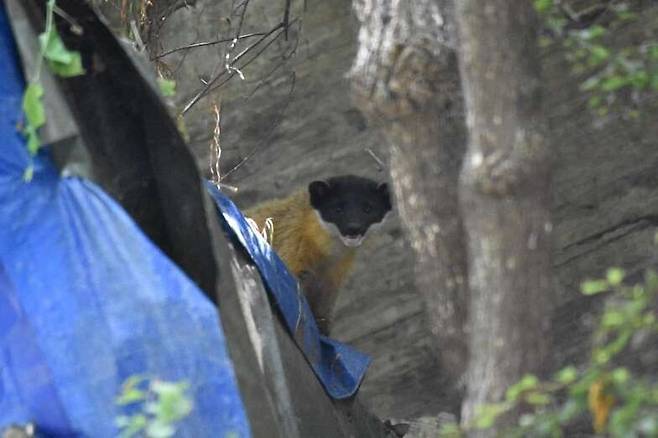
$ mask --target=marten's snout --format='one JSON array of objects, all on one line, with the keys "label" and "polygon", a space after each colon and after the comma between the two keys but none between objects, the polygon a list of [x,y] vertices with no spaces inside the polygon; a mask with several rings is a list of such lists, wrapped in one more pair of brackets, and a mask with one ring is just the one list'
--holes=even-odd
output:
[{"label": "marten's snout", "polygon": [[344,226],[343,230],[341,230],[343,235],[350,237],[355,237],[363,235],[365,230],[363,228],[360,223],[349,223]]}]

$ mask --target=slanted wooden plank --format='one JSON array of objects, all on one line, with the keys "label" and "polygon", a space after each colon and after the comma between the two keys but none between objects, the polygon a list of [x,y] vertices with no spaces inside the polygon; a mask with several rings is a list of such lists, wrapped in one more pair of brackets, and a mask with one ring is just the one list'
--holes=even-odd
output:
[{"label": "slanted wooden plank", "polygon": [[[373,415],[358,401],[358,397],[340,401],[332,400],[327,394],[308,363],[288,332],[276,311],[272,311],[265,288],[255,267],[248,262],[243,255],[232,249],[234,256],[231,262],[236,283],[236,289],[251,345],[255,352],[260,370],[265,377],[266,386],[264,390],[273,402],[280,421],[280,429],[283,437],[348,437],[371,438],[387,436],[388,432],[382,422]],[[222,315],[229,310],[224,307],[226,301],[225,292],[220,292]]]}]

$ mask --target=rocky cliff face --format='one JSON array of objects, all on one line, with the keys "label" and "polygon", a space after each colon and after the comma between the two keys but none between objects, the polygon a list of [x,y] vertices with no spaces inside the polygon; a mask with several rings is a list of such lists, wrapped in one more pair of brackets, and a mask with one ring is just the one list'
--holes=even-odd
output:
[{"label": "rocky cliff face", "polygon": [[[356,25],[349,0],[292,2],[291,20],[295,18],[286,40],[282,34],[251,64],[243,69],[244,81],[236,73],[229,82],[192,106],[184,118],[200,167],[208,169],[208,153],[214,126],[212,103],[222,101],[221,168],[224,174],[255,150],[255,154],[224,181],[239,188],[235,198],[242,207],[284,194],[319,177],[350,172],[384,180],[388,176],[368,151],[385,161],[388,151],[375,126],[369,126],[352,104],[349,83],[345,77],[355,54]],[[615,115],[599,121],[591,115],[576,82],[568,73],[562,54],[556,51],[545,54],[546,95],[555,148],[554,198],[555,264],[559,306],[554,312],[555,332],[556,363],[579,359],[587,348],[592,302],[578,295],[579,283],[587,277],[601,275],[608,266],[620,266],[636,276],[655,263],[654,236],[658,222],[658,129],[655,100],[641,102],[640,118],[630,119]],[[394,216],[380,234],[364,248],[353,276],[339,300],[334,336],[372,355],[375,359],[361,390],[364,401],[382,418],[408,418],[435,414],[442,408],[436,400],[442,386],[425,323],[421,299],[414,289],[412,274],[413,256]],[[186,1],[161,9],[162,18],[149,36],[151,55],[193,43],[233,37],[240,21],[240,2],[212,0]],[[209,79],[223,70],[229,42],[182,51],[157,59],[156,67],[172,75],[179,85],[175,104],[181,110]],[[240,34],[269,31],[283,20],[285,1],[250,1]],[[255,39],[244,39],[229,54],[231,60]],[[647,27],[658,18],[655,7],[645,19]]]}]

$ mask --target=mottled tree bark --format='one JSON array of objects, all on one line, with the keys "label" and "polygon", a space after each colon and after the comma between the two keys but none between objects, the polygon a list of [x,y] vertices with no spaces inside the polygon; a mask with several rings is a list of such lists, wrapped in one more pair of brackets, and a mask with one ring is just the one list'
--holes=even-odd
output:
[{"label": "mottled tree bark", "polygon": [[354,7],[360,23],[358,52],[351,73],[357,103],[372,122],[381,128],[390,144],[390,170],[400,218],[416,256],[416,286],[424,297],[431,331],[435,337],[442,375],[446,377],[446,383],[457,389],[466,364],[467,354],[464,327],[468,294],[464,237],[458,209],[457,188],[465,141],[462,100],[456,56],[454,50],[454,21],[451,3],[445,0],[422,0],[411,2],[404,0],[355,0]]},{"label": "mottled tree bark", "polygon": [[[531,2],[526,0],[462,0],[457,3],[456,14],[459,31],[459,57],[465,101],[469,142],[461,177],[461,199],[469,252],[469,283],[471,291],[471,359],[467,374],[467,393],[462,412],[465,423],[474,418],[476,405],[501,400],[507,387],[516,382],[526,373],[541,373],[547,360],[549,318],[552,291],[550,231],[552,227],[549,213],[550,191],[550,152],[545,119],[542,109],[540,66],[535,33],[538,28]],[[509,415],[497,429],[510,422],[515,415]],[[493,437],[495,429],[483,434]]]}]

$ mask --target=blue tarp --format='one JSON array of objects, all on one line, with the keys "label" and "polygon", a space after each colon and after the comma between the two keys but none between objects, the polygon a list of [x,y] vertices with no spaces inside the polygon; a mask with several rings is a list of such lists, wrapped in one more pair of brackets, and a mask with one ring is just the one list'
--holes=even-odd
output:
[{"label": "blue tarp", "polygon": [[234,203],[209,182],[208,189],[224,218],[225,226],[246,250],[258,268],[267,288],[281,312],[288,328],[307,358],[313,369],[330,396],[337,399],[342,399],[354,395],[358,388],[370,362],[369,357],[348,346],[320,334],[307,302],[300,290],[298,282],[289,272],[283,262],[261,235],[253,230]]},{"label": "blue tarp", "polygon": [[195,409],[182,423],[176,437],[249,437],[249,428],[216,310],[194,283],[149,240],[120,206],[95,185],[81,179],[60,177],[44,149],[34,160],[34,178],[30,183],[23,182],[23,174],[30,160],[21,135],[17,132],[24,86],[4,8],[0,2],[0,427],[14,423],[34,422],[46,436],[112,437],[118,435],[114,420],[125,409],[114,404],[122,382],[131,375],[139,374],[170,381],[187,380]]}]

